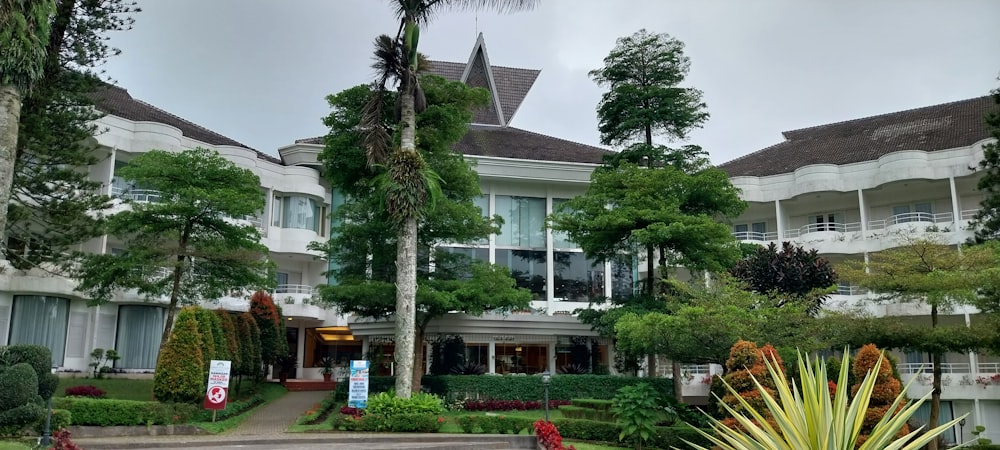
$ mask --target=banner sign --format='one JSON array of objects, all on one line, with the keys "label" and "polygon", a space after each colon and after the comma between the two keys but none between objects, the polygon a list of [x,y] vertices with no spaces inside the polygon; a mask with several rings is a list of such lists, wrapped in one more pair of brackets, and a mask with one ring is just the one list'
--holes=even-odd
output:
[{"label": "banner sign", "polygon": [[210,364],[210,369],[207,384],[207,389],[204,404],[204,409],[219,410],[225,409],[228,398],[228,388],[230,376],[231,361],[216,360],[212,360]]},{"label": "banner sign", "polygon": [[362,409],[367,407],[367,403],[369,388],[369,361],[365,360],[352,360],[350,365],[349,390],[348,406]]}]

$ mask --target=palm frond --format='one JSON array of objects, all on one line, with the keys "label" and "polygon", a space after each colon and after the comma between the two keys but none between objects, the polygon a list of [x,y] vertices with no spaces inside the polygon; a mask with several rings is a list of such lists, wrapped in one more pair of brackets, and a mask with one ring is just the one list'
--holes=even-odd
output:
[{"label": "palm frond", "polygon": [[483,10],[494,11],[503,14],[532,9],[539,4],[539,0],[390,0],[397,18],[404,20],[410,19],[419,24],[427,24],[433,17],[434,13],[445,9],[466,11]]}]

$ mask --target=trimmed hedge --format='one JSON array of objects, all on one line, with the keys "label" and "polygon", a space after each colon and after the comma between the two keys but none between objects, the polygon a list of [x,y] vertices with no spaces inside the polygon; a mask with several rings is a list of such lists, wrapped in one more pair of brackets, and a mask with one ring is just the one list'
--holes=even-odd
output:
[{"label": "trimmed hedge", "polygon": [[615,418],[613,413],[609,411],[571,405],[567,405],[559,408],[564,417],[574,419],[581,419],[605,422],[615,422]]},{"label": "trimmed hedge", "polygon": [[5,347],[11,365],[18,363],[26,363],[32,366],[37,378],[38,388],[38,395],[43,399],[48,399],[55,391],[58,385],[58,377],[50,371],[52,364],[52,357],[51,352],[46,346],[27,344],[16,344]]},{"label": "trimmed hedge", "polygon": [[[421,382],[424,389],[443,398],[448,405],[457,400],[480,399],[535,401],[544,399],[544,389],[539,376],[460,375],[423,376]],[[573,398],[587,398],[603,400],[611,400],[620,387],[637,383],[647,383],[654,387],[661,398],[673,398],[673,386],[671,378],[644,378],[608,375],[581,375],[563,376],[557,375],[552,377],[549,387],[549,400],[569,400]],[[395,387],[395,377],[385,376],[370,376],[369,381],[369,395],[388,391]],[[335,396],[337,400],[347,400],[348,383],[337,383]]]},{"label": "trimmed hedge", "polygon": [[582,398],[578,399],[571,399],[571,405],[602,411],[611,411],[613,404],[613,400],[608,400],[588,398]]},{"label": "trimmed hedge", "polygon": [[333,423],[333,430],[372,432],[407,432],[430,433],[438,432],[445,421],[443,417],[431,414],[400,414],[389,416],[370,414],[366,414],[359,417],[344,415],[339,416]]},{"label": "trimmed hedge", "polygon": [[[61,409],[53,409],[52,412],[50,426],[50,430],[53,434],[57,431],[65,428],[73,424],[72,419],[72,415],[69,410]],[[45,432],[46,418],[44,417],[34,424],[34,429],[38,435],[42,435]]]},{"label": "trimmed hedge", "polygon": [[536,419],[521,417],[506,417],[502,415],[470,415],[466,416],[460,416],[454,419],[462,429],[464,433],[505,434],[518,434],[523,430],[531,431],[533,423]]},{"label": "trimmed hedge", "polygon": [[[563,438],[615,443],[620,442],[618,438],[621,428],[618,424],[596,421],[564,418],[553,420]],[[645,444],[652,448],[691,448],[685,441],[686,440],[707,448],[711,447],[712,443],[702,436],[694,429],[688,426],[674,426],[672,427],[655,427],[655,434]]]},{"label": "trimmed hedge", "polygon": [[53,407],[69,410],[73,425],[94,426],[129,426],[186,423],[198,411],[198,407],[192,404],[148,402],[130,400],[96,399],[80,397],[53,398]]}]

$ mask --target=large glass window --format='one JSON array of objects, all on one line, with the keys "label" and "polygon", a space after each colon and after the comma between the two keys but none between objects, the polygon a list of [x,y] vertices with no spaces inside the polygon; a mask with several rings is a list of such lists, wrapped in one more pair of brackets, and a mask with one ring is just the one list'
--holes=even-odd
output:
[{"label": "large glass window", "polygon": [[612,298],[629,298],[638,293],[636,282],[637,277],[634,267],[633,257],[628,255],[622,255],[611,261],[612,285]]},{"label": "large glass window", "polygon": [[544,198],[504,196],[495,196],[496,214],[500,215],[504,221],[500,234],[496,237],[496,245],[503,247],[542,248],[546,247],[544,228],[546,212]]},{"label": "large glass window", "polygon": [[496,265],[508,268],[518,287],[529,289],[533,294],[533,300],[546,300],[546,251],[497,249],[496,254]]},{"label": "large glass window", "polygon": [[[553,230],[553,247],[557,249],[561,249],[578,248],[578,245],[570,240],[568,234],[565,232]],[[564,199],[553,199],[553,211],[557,211],[559,206],[568,200]]]},{"label": "large glass window", "polygon": [[157,361],[157,355],[165,322],[165,309],[161,307],[140,305],[124,305],[119,307],[116,349],[121,357],[116,364],[116,368],[129,369],[155,369]]},{"label": "large glass window", "polygon": [[52,353],[52,365],[57,366],[63,366],[69,310],[69,299],[45,296],[14,296],[9,344],[31,344],[44,346],[50,349]]},{"label": "large glass window", "polygon": [[604,265],[588,259],[580,252],[554,252],[554,285],[555,293],[554,297],[558,300],[586,302],[604,296]]},{"label": "large glass window", "polygon": [[311,198],[299,196],[291,196],[282,198],[282,228],[306,229],[319,232],[320,206],[317,201]]}]

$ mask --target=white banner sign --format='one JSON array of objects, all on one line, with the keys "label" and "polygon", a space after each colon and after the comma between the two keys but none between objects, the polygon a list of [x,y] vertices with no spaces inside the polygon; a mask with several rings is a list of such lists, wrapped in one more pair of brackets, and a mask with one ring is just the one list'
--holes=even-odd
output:
[{"label": "white banner sign", "polygon": [[348,406],[356,408],[366,408],[369,388],[369,361],[365,360],[351,360],[348,390]]}]

